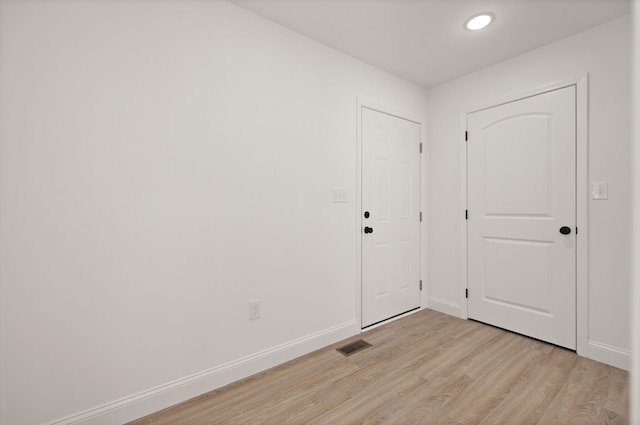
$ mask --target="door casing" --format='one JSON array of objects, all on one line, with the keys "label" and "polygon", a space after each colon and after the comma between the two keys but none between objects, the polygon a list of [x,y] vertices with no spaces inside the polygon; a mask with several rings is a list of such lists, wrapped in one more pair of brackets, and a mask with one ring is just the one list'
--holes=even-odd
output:
[{"label": "door casing", "polygon": [[468,319],[468,305],[465,293],[468,286],[467,238],[467,222],[465,218],[465,211],[468,207],[467,202],[468,187],[467,182],[467,153],[465,136],[467,115],[480,110],[515,101],[572,85],[576,85],[576,220],[579,235],[576,239],[576,325],[577,353],[588,358],[588,240],[589,236],[588,227],[588,117],[588,73],[578,77],[564,80],[532,89],[528,91],[488,101],[465,109],[461,112],[460,121],[460,165],[461,198],[460,225],[461,229],[460,288],[460,318]]}]

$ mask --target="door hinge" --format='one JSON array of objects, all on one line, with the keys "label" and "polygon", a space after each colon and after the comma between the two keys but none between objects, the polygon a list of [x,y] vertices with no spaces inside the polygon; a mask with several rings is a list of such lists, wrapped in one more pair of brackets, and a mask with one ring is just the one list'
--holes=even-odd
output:
[{"label": "door hinge", "polygon": [[468,220],[468,210],[465,210],[465,220]]},{"label": "door hinge", "polygon": [[419,216],[419,221],[422,222],[423,220],[423,215],[422,211],[420,211]]},{"label": "door hinge", "polygon": [[422,141],[419,145],[419,152],[422,153],[423,153],[423,145]]},{"label": "door hinge", "polygon": [[469,296],[469,292],[467,287],[465,290],[465,298],[468,298]]},{"label": "door hinge", "polygon": [[465,131],[465,141],[468,141],[468,131]]},{"label": "door hinge", "polygon": [[576,227],[576,236],[578,233],[578,227]]},{"label": "door hinge", "polygon": [[420,291],[424,290],[423,289],[423,284],[422,280],[420,280],[419,287],[420,287]]}]

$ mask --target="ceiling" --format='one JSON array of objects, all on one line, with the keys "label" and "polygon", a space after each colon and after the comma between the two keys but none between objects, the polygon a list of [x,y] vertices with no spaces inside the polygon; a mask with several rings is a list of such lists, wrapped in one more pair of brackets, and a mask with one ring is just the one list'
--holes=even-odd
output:
[{"label": "ceiling", "polygon": [[[427,88],[483,68],[629,13],[631,8],[629,0],[229,0],[236,4],[306,36],[421,86]],[[482,12],[492,12],[495,16],[494,22],[483,30],[473,32],[463,28],[464,22],[473,15]]]}]

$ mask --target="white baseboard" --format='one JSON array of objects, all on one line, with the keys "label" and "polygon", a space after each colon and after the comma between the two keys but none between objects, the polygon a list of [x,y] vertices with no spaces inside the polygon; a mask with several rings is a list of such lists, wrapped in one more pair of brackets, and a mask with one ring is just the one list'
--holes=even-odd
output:
[{"label": "white baseboard", "polygon": [[336,326],[219,366],[148,390],[140,393],[51,422],[47,425],[95,425],[122,424],[155,412],[265,370],[339,341],[360,333],[358,322],[354,320]]},{"label": "white baseboard", "polygon": [[460,304],[452,302],[447,300],[429,296],[427,298],[427,308],[443,313],[451,315],[457,317],[461,317],[461,308]]},{"label": "white baseboard", "polygon": [[631,355],[630,351],[622,349],[590,340],[588,342],[588,348],[587,357],[594,360],[629,371],[631,367]]}]

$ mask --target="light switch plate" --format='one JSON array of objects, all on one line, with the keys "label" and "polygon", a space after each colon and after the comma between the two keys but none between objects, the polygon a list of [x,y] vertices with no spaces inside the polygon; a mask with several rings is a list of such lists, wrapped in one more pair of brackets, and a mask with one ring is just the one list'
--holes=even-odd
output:
[{"label": "light switch plate", "polygon": [[340,189],[333,189],[331,193],[331,202],[336,203],[346,203],[347,201],[347,195],[346,190]]},{"label": "light switch plate", "polygon": [[593,200],[608,200],[608,182],[593,182],[591,186],[591,194]]}]

